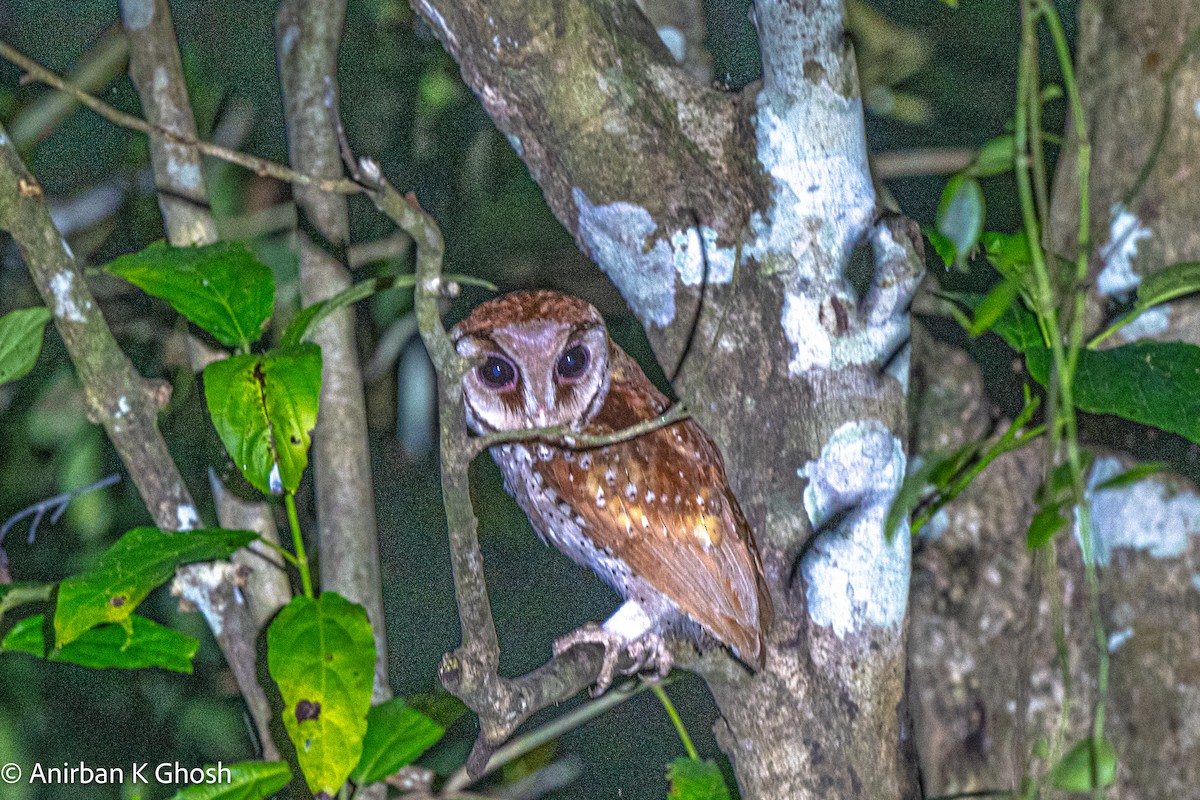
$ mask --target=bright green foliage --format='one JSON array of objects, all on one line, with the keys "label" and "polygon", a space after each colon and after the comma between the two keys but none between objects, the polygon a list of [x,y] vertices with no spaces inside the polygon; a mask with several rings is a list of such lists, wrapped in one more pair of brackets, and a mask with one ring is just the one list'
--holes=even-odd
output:
[{"label": "bright green foliage", "polygon": [[44,327],[51,317],[50,311],[43,307],[15,310],[0,318],[0,385],[18,379],[30,371],[36,362],[41,350]]},{"label": "bright green foliage", "polygon": [[1182,262],[1164,268],[1143,278],[1138,288],[1136,302],[1130,312],[1119,319],[1092,342],[1092,346],[1136,319],[1144,312],[1157,305],[1185,295],[1200,291],[1200,262]]},{"label": "bright green foliage", "polygon": [[56,647],[63,648],[94,627],[106,623],[120,623],[127,626],[135,609],[152,590],[173,576],[177,567],[188,563],[226,558],[255,539],[252,532],[209,529],[167,533],[155,528],[143,527],[129,531],[105,553],[91,570],[63,580],[59,589],[54,623]]},{"label": "bright green foliage", "polygon": [[129,618],[131,631],[120,625],[105,625],[88,630],[66,645],[47,653],[43,628],[45,623],[44,615],[38,614],[22,620],[11,629],[0,644],[0,652],[24,652],[50,661],[67,662],[96,669],[113,667],[131,669],[155,667],[188,674],[192,673],[192,662],[199,645],[198,640],[135,614]]},{"label": "bright green foliage", "polygon": [[164,242],[157,242],[138,252],[119,257],[105,266],[106,271],[125,279],[149,294],[166,300],[180,313],[226,345],[246,348],[259,338],[273,311],[275,287],[271,272],[243,243],[221,242],[200,247],[173,248]]},{"label": "bright green foliage", "polygon": [[205,396],[214,425],[233,461],[253,485],[264,493],[295,492],[306,466],[311,432],[316,424],[321,378],[321,354],[317,345],[303,344],[274,350],[264,355],[242,355],[211,363],[204,371]]},{"label": "bright green foliage", "polygon": [[974,161],[968,171],[973,176],[979,178],[991,177],[1011,171],[1014,165],[1015,145],[1013,134],[1006,134],[994,138],[985,143],[978,152]]},{"label": "bright green foliage", "polygon": [[679,758],[668,764],[667,777],[670,782],[669,800],[729,800],[730,794],[717,765],[711,760],[703,761],[691,758]]},{"label": "bright green foliage", "polygon": [[[1180,342],[1138,342],[1107,350],[1081,350],[1074,385],[1075,404],[1080,410],[1097,414],[1111,414],[1178,434],[1200,444],[1200,347]],[[1034,349],[1026,354],[1028,369],[1035,380],[1045,385],[1050,371],[1050,353],[1044,349]]]},{"label": "bright green foliage", "polygon": [[360,761],[372,691],[375,648],[371,627],[364,608],[328,591],[316,598],[296,597],[280,612],[268,629],[268,670],[278,685],[284,703],[283,718],[285,727],[295,747],[298,761],[310,790],[334,796]]},{"label": "bright green foliage", "polygon": [[1110,785],[1115,779],[1116,763],[1117,759],[1115,749],[1105,738],[1097,740],[1089,738],[1080,741],[1074,745],[1051,771],[1050,778],[1054,786],[1065,791],[1074,792],[1085,792]]},{"label": "bright green foliage", "polygon": [[432,719],[406,703],[402,697],[372,707],[368,715],[366,736],[363,741],[362,757],[350,777],[358,784],[372,783],[383,779],[411,763],[442,738],[445,729]]},{"label": "bright green foliage", "polygon": [[0,622],[6,612],[21,605],[37,602],[47,602],[52,598],[55,584],[47,583],[19,582],[0,586]]},{"label": "bright green foliage", "polygon": [[198,784],[182,789],[172,796],[171,800],[262,800],[284,788],[291,780],[292,774],[287,764],[283,762],[250,761],[224,766],[229,770],[230,780],[221,782]]},{"label": "bright green foliage", "polygon": [[1067,524],[1067,519],[1062,516],[1062,504],[1055,503],[1041,507],[1034,516],[1027,532],[1027,548],[1031,550],[1042,547],[1052,539],[1055,534]]},{"label": "bright green foliage", "polygon": [[938,205],[935,223],[937,231],[954,245],[954,256],[946,264],[960,265],[975,248],[983,231],[985,212],[985,202],[981,187],[976,179],[965,174],[957,174],[948,181]]},{"label": "bright green foliage", "polygon": [[1170,471],[1171,465],[1164,462],[1141,462],[1127,470],[1099,483],[1095,487],[1096,491],[1121,487],[1137,483],[1151,476],[1165,472]]},{"label": "bright green foliage", "polygon": [[975,317],[967,331],[970,336],[976,337],[992,328],[1017,300],[1019,287],[1013,280],[1005,279],[999,282],[983,299],[975,309]]}]

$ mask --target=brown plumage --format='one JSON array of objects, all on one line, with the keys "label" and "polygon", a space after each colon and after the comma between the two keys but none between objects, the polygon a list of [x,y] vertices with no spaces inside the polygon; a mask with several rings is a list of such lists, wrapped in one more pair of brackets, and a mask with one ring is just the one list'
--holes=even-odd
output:
[{"label": "brown plumage", "polygon": [[[706,633],[734,649],[741,660],[760,668],[765,654],[764,636],[772,614],[752,534],[728,485],[722,459],[713,441],[695,421],[685,420],[618,444],[589,450],[570,450],[533,442],[492,448],[509,490],[529,516],[539,535],[579,563],[589,566],[637,608],[625,609],[604,625],[626,642],[672,630],[690,635],[703,645]],[[598,312],[583,300],[551,292],[518,292],[484,303],[453,330],[459,353],[482,362],[464,378],[469,424],[477,432],[563,425],[594,434],[615,432],[663,413],[669,404],[633,360],[610,339]],[[641,626],[628,629],[631,613]]]}]

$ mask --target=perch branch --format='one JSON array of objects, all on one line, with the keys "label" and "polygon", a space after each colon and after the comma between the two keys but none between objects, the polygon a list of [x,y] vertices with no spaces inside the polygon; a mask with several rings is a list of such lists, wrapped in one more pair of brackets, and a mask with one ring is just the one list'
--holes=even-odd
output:
[{"label": "perch branch", "polygon": [[499,676],[499,644],[491,611],[469,490],[468,468],[475,452],[466,428],[461,378],[471,363],[459,356],[445,331],[438,302],[444,283],[440,272],[444,246],[440,230],[411,195],[405,199],[385,180],[377,163],[363,160],[360,164],[363,175],[378,185],[368,193],[377,207],[417,242],[415,304],[419,330],[438,373],[442,489],[450,542],[452,566],[462,634],[462,646],[444,657],[439,671],[442,684],[477,714],[482,730],[466,766],[470,776],[480,775],[499,746],[530,716],[548,705],[563,701],[595,682],[601,666],[601,653],[597,647],[576,647],[523,677],[510,679]]}]

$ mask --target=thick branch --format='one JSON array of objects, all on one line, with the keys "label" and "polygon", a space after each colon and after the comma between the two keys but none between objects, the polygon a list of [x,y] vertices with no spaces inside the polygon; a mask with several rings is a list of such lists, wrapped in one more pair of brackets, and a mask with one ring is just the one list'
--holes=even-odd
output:
[{"label": "thick branch", "polygon": [[[144,116],[153,127],[170,131],[180,137],[196,140],[197,132],[184,78],[179,50],[168,3],[164,0],[121,0],[122,22],[129,40],[130,52],[129,74],[140,96]],[[207,244],[217,240],[217,234],[203,180],[201,154],[196,147],[158,138],[151,141],[151,158],[159,202],[170,243],[175,246]]]},{"label": "thick branch", "polygon": [[[355,328],[355,312],[349,306],[334,313],[316,327],[312,339],[321,347],[323,358],[320,411],[313,441],[313,454],[322,588],[335,591],[367,608],[376,643],[374,699],[377,703],[391,696],[387,678],[387,639],[383,610],[377,529],[367,436],[365,401]],[[284,0],[277,16],[277,49],[285,102],[290,161],[298,170],[334,181],[343,174],[342,158],[334,125],[337,109],[336,78],[337,56],[346,3],[326,0]],[[347,288],[352,280],[344,263],[349,236],[348,210],[345,198],[299,185],[294,187],[297,204],[320,243],[300,234],[301,291],[305,304],[317,303]]]},{"label": "thick branch", "polygon": [[41,295],[54,316],[54,321],[75,366],[84,391],[88,419],[104,427],[130,473],[157,526],[169,531],[193,528],[200,522],[191,498],[157,428],[157,414],[169,398],[170,386],[160,381],[150,381],[138,374],[112,335],[70,251],[52,222],[41,185],[25,168],[4,130],[0,127],[0,228],[13,235]]}]

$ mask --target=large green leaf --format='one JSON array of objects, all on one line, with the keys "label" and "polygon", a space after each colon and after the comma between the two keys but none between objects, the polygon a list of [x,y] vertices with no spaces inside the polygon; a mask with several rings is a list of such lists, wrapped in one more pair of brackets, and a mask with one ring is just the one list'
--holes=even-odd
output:
[{"label": "large green leaf", "polygon": [[61,581],[54,620],[56,647],[63,648],[92,628],[105,623],[119,623],[128,627],[131,615],[144,598],[155,588],[173,576],[177,567],[187,563],[225,558],[256,539],[254,532],[217,529],[204,529],[172,533],[146,527],[131,530],[106,551],[93,569]]},{"label": "large green leaf", "polygon": [[321,352],[315,344],[303,344],[277,349],[262,356],[250,355],[236,356],[209,364],[204,371],[205,396],[214,425],[233,461],[254,486],[264,493],[295,492],[306,466],[311,433],[316,423],[321,382]]},{"label": "large green leaf", "polygon": [[1145,276],[1138,287],[1136,309],[1145,309],[1184,295],[1200,291],[1200,262],[1177,263]]},{"label": "large green leaf", "polygon": [[52,661],[72,663],[93,669],[116,668],[133,669],[155,667],[188,674],[192,673],[192,662],[199,645],[196,639],[137,615],[130,616],[131,632],[120,625],[105,625],[87,630],[72,642],[47,653],[43,628],[45,622],[44,615],[39,614],[21,620],[8,633],[0,644],[0,652],[10,651],[26,653]]},{"label": "large green leaf", "polygon": [[271,272],[243,243],[221,242],[199,247],[173,247],[158,241],[139,252],[119,257],[104,267],[108,272],[123,278],[149,294],[166,300],[181,314],[210,333],[225,345],[247,347],[259,338],[272,313],[275,288]]},{"label": "large green leaf", "polygon": [[670,785],[668,800],[730,800],[730,795],[719,768],[713,761],[688,758],[679,758],[668,764],[667,775]]},{"label": "large green leaf", "polygon": [[20,378],[31,370],[40,353],[45,326],[51,317],[49,310],[43,307],[38,307],[13,311],[0,318],[0,385]]},{"label": "large green leaf", "polygon": [[283,762],[253,761],[221,766],[228,772],[228,777],[218,774],[218,780],[210,783],[196,784],[182,789],[172,796],[171,800],[263,800],[285,787],[291,780],[292,774],[287,764]]},{"label": "large green leaf", "polygon": [[431,718],[407,704],[403,698],[396,698],[371,708],[367,720],[367,728],[361,757],[351,776],[356,783],[373,783],[393,774],[414,761],[441,738],[445,729]]},{"label": "large green leaf", "polygon": [[268,629],[268,670],[278,685],[284,706],[283,719],[310,791],[335,796],[361,759],[372,690],[375,653],[375,644],[365,608],[328,591],[317,598],[296,597],[277,616]]},{"label": "large green leaf", "polygon": [[[1200,444],[1200,347],[1180,342],[1137,342],[1106,350],[1084,350],[1080,352],[1073,390],[1075,405],[1083,411],[1098,414],[1111,414],[1178,434]],[[1050,372],[1051,356],[1045,348],[1036,348],[1026,353],[1027,366],[1034,379],[1045,385]]]},{"label": "large green leaf", "polygon": [[1115,780],[1116,762],[1116,751],[1106,739],[1094,740],[1089,738],[1081,740],[1068,751],[1057,765],[1051,770],[1050,779],[1055,787],[1070,792],[1085,792],[1110,785]]}]

